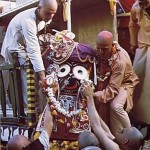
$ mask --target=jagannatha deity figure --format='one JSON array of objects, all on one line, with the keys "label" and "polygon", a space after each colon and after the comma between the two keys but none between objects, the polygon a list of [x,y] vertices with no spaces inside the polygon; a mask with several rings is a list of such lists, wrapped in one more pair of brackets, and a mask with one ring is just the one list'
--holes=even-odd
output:
[{"label": "jagannatha deity figure", "polygon": [[[45,64],[46,72],[47,76],[46,77],[46,84],[49,85],[46,91],[46,96],[53,115],[54,121],[54,129],[51,137],[54,139],[63,140],[61,139],[68,140],[76,140],[79,133],[85,130],[90,130],[90,125],[88,116],[87,111],[87,104],[86,100],[80,91],[82,79],[88,80],[90,83],[93,80],[95,71],[94,72],[95,53],[94,49],[90,46],[86,44],[77,43],[72,39],[74,35],[66,30],[61,32],[57,32],[55,35],[50,37],[50,44],[47,48],[43,54],[43,60]],[[40,130],[40,126],[42,123],[42,116],[37,126],[37,130]],[[52,88],[55,84],[55,90]]]}]

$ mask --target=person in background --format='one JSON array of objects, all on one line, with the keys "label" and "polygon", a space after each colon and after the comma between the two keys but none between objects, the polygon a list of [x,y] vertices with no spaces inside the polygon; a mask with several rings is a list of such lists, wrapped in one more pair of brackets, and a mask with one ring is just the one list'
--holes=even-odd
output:
[{"label": "person in background", "polygon": [[[98,87],[93,95],[96,103],[96,107],[100,106],[98,104],[104,103],[108,103],[109,101],[110,107],[110,129],[114,136],[116,136],[116,133],[121,132],[124,128],[131,127],[130,119],[129,118],[128,113],[132,109],[133,105],[132,97],[135,86],[137,85],[139,81],[137,76],[134,71],[132,65],[130,58],[128,54],[124,49],[120,47],[118,43],[113,41],[113,35],[111,32],[107,31],[103,31],[99,32],[96,39],[97,67],[97,73]],[[99,90],[99,86],[104,83],[106,83],[106,84],[105,88]]]},{"label": "person in background", "polygon": [[[41,53],[38,36],[38,31],[39,31],[44,28],[47,23],[51,21],[55,14],[57,10],[57,1],[55,0],[40,0],[39,3],[38,7],[29,9],[19,13],[11,20],[9,24],[4,38],[2,47],[1,51],[1,55],[5,58],[5,61],[9,63],[13,63],[21,65],[25,65],[28,57],[31,62],[34,70],[38,75],[43,87],[42,87],[44,92],[44,90],[46,85],[45,82],[45,69],[43,63],[42,56],[41,58]],[[25,69],[21,69],[22,80],[23,88],[22,87],[23,93],[24,103],[27,104],[27,86],[26,75],[26,71]]]},{"label": "person in background", "polygon": [[53,126],[53,119],[50,109],[49,105],[47,103],[46,108],[44,122],[42,128],[42,130],[39,137],[35,140],[31,142],[32,141],[28,139],[28,138],[23,135],[16,135],[11,138],[8,142],[6,146],[6,149],[9,150],[34,150],[32,149],[39,150],[48,150],[50,149],[49,140],[52,132]]},{"label": "person in background", "polygon": [[134,96],[134,105],[132,113],[133,116],[136,120],[141,121],[145,123],[150,124],[150,116],[149,118],[150,110],[149,108],[150,104],[150,93],[148,89],[150,89],[150,62],[150,0],[137,0],[133,5],[131,9],[129,25],[130,39],[130,43],[132,52],[135,53],[135,57],[133,63],[133,67],[135,71],[139,78],[140,83],[139,83],[135,89]]},{"label": "person in background", "polygon": [[[88,110],[88,114],[91,125],[92,130],[96,136],[99,142],[99,147],[105,150],[120,150],[118,149],[127,150],[139,150],[140,147],[143,147],[144,143],[144,138],[142,134],[139,130],[134,127],[131,127],[123,128],[122,131],[116,133],[116,137],[114,138],[110,136],[109,137],[108,131],[107,132],[103,127],[102,120],[100,116],[99,116],[95,106],[94,101],[93,95],[94,95],[93,85],[88,81],[84,81],[82,84],[82,92],[83,94],[87,100]],[[86,146],[90,146],[86,143],[83,143],[88,145]],[[84,139],[82,138],[83,142],[85,138]],[[85,144],[84,147],[86,147]],[[81,139],[80,137],[79,139]]]}]

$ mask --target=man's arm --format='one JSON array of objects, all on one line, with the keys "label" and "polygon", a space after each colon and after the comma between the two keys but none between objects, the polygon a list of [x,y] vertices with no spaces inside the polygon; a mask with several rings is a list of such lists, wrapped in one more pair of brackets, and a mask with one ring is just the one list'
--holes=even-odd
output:
[{"label": "man's arm", "polygon": [[40,81],[41,81],[42,89],[44,93],[45,93],[47,85],[46,86],[45,75],[45,70],[42,58],[41,53],[40,47],[37,35],[37,27],[36,23],[33,19],[29,18],[31,19],[25,20],[23,22],[22,28],[26,44],[26,48],[28,56],[30,60],[33,65],[33,67],[34,71],[38,73]]},{"label": "man's arm", "polygon": [[42,91],[45,95],[47,86],[45,75],[45,71],[43,70],[44,71],[39,71],[38,73],[40,81],[39,82],[41,86],[42,90]]},{"label": "man's arm", "polygon": [[43,70],[44,71],[39,71],[38,73],[40,81],[44,81],[43,80],[45,81],[45,71]]},{"label": "man's arm", "polygon": [[96,110],[93,97],[93,89],[90,83],[86,82],[84,82],[83,85],[82,91],[84,96],[86,97],[87,101],[88,110],[88,114],[92,129],[93,129],[94,133],[97,137],[102,146],[105,150],[119,150],[119,146],[112,140],[109,138],[108,137],[107,133],[105,131],[102,127],[100,120],[101,119]]},{"label": "man's arm", "polygon": [[38,139],[37,139],[32,142],[27,146],[22,149],[26,150],[34,150],[32,149],[39,150],[48,150],[50,148],[49,141],[52,131],[53,127],[53,118],[48,104],[47,104],[44,111],[44,123],[42,125],[44,126],[41,126],[41,133]]},{"label": "man's arm", "polygon": [[28,18],[30,19],[26,19],[22,21],[21,22],[22,26],[22,30],[23,34],[25,40],[26,48],[27,53],[30,60],[33,65],[33,68],[35,72],[45,71],[43,70],[45,70],[42,58],[41,53],[40,47],[37,35],[37,26],[35,20],[32,18]]},{"label": "man's arm", "polygon": [[47,103],[45,112],[44,117],[45,115],[44,120],[44,126],[43,124],[42,129],[46,131],[50,139],[50,137],[52,132],[53,126],[53,119],[49,105]]}]

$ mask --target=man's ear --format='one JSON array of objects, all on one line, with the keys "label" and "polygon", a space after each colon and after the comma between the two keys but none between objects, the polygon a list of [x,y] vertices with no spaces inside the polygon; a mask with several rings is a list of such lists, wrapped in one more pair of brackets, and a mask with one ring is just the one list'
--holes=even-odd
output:
[{"label": "man's ear", "polygon": [[40,7],[42,6],[38,6],[38,9],[42,8]]},{"label": "man's ear", "polygon": [[126,138],[124,138],[122,142],[123,145],[124,143],[124,145],[128,143],[130,141]]},{"label": "man's ear", "polygon": [[116,44],[112,44],[112,54],[115,54],[116,52]]}]

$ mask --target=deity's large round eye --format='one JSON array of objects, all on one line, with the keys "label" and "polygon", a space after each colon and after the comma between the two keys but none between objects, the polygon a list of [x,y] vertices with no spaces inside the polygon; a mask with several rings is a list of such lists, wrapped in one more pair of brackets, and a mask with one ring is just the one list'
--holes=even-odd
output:
[{"label": "deity's large round eye", "polygon": [[59,77],[64,77],[69,74],[71,69],[69,65],[67,64],[63,64],[63,65],[59,67],[58,76]]},{"label": "deity's large round eye", "polygon": [[88,72],[85,67],[81,66],[76,66],[73,68],[73,72],[76,78],[81,80],[87,78],[88,76]]}]

